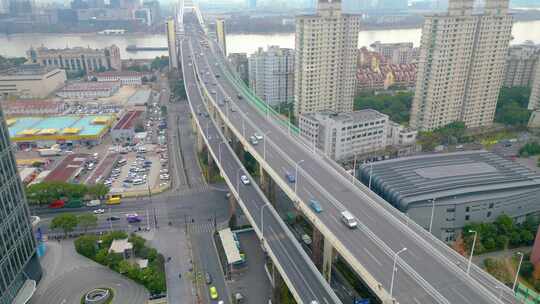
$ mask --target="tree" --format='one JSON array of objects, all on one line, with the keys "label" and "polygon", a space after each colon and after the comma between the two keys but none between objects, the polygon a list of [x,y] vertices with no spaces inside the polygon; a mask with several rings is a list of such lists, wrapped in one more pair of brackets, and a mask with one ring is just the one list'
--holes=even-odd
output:
[{"label": "tree", "polygon": [[76,239],[74,243],[75,245],[76,251],[80,254],[89,258],[94,259],[98,251],[97,241],[97,237],[92,235],[85,235]]},{"label": "tree", "polygon": [[383,113],[389,115],[391,120],[400,123],[408,123],[413,97],[413,92],[399,92],[394,95],[386,94],[382,94],[376,95],[371,92],[363,92],[354,99],[354,110],[369,109],[373,109]]},{"label": "tree", "polygon": [[50,225],[50,229],[61,229],[64,233],[64,237],[67,237],[68,233],[73,231],[74,229],[78,224],[78,219],[75,215],[67,213],[66,214],[62,214],[55,217],[53,219]]},{"label": "tree", "polygon": [[80,215],[78,218],[79,225],[84,231],[85,234],[89,228],[93,228],[97,227],[97,223],[98,219],[97,216],[91,213],[87,213]]},{"label": "tree", "polygon": [[527,87],[515,87],[509,88],[503,87],[500,91],[497,104],[495,119],[495,121],[503,124],[517,126],[525,126],[528,122],[531,112],[527,108],[531,90]]},{"label": "tree", "polygon": [[99,184],[92,185],[87,187],[87,192],[92,198],[97,199],[102,199],[108,194],[109,190],[108,186],[107,188],[103,183],[97,183]]}]

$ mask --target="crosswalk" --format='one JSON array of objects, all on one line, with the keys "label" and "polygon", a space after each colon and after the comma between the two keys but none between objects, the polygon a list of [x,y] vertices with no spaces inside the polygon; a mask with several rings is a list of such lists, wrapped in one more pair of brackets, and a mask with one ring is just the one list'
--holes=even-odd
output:
[{"label": "crosswalk", "polygon": [[189,234],[196,234],[209,233],[213,233],[214,231],[214,222],[212,221],[207,221],[209,222],[199,223],[188,223],[187,226],[187,230]]}]

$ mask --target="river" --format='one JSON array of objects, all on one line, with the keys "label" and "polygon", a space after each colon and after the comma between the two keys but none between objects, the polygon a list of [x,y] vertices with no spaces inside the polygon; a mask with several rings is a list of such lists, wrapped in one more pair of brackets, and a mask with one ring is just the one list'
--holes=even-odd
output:
[{"label": "river", "polygon": [[[120,46],[122,59],[131,58],[135,59],[150,58],[161,55],[166,55],[168,52],[158,51],[129,53],[124,49],[129,45],[134,44],[138,46],[167,46],[165,35],[135,34],[128,34],[120,36],[106,36],[94,34],[15,34],[13,35],[0,35],[0,55],[12,57],[17,56],[25,56],[25,52],[32,46],[46,46],[50,48],[59,48],[81,46],[86,47],[99,48],[113,44]],[[294,48],[294,33],[286,33],[282,34],[228,34],[227,39],[228,52],[239,52],[252,53],[260,47],[265,47],[269,45],[278,45],[282,47]],[[390,42],[413,42],[416,46],[420,43],[421,29],[385,29],[379,30],[360,31],[359,36],[359,46],[368,46],[375,41]],[[540,43],[540,21],[515,22],[512,32],[514,38],[512,43],[517,44],[529,40]]]}]

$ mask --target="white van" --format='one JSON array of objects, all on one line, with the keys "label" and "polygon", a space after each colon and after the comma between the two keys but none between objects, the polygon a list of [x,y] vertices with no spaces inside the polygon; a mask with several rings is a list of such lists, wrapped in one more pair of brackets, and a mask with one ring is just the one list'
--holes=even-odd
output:
[{"label": "white van", "polygon": [[356,219],[350,212],[345,210],[341,212],[341,220],[350,228],[356,228],[358,224]]},{"label": "white van", "polygon": [[99,200],[92,200],[87,203],[86,204],[87,207],[95,207],[100,205],[101,203],[101,201]]}]

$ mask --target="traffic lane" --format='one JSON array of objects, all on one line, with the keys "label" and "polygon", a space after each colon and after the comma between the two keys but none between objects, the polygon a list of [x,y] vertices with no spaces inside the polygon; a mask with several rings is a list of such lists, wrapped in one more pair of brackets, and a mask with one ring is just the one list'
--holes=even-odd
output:
[{"label": "traffic lane", "polygon": [[[260,197],[259,193],[253,190],[253,187],[241,184],[241,188],[248,188],[247,195],[240,188],[240,194],[242,197],[247,196],[247,201],[243,201],[248,209],[250,204],[253,204],[252,209],[262,208],[262,204],[257,205],[256,201],[262,201]],[[302,258],[300,261],[293,261],[288,251],[282,251],[280,254],[279,249],[286,243],[290,250],[298,251],[298,249],[294,250],[294,246],[292,242],[284,243],[285,242],[280,242],[278,247],[271,246],[273,252],[276,247],[278,251],[277,254],[283,258],[289,259],[288,265],[295,267],[298,262],[304,262]],[[297,269],[297,272],[286,273],[293,283],[298,284],[298,282],[307,282],[304,275],[298,271],[301,269],[309,269],[308,265],[303,265],[303,267]],[[315,296],[309,286],[302,286],[296,290],[303,295],[308,295]],[[330,299],[332,298],[324,292],[324,288],[317,288],[318,292],[321,293],[324,293],[319,296],[319,300]],[[208,131],[211,136],[217,136],[217,132],[213,123],[212,126]],[[236,162],[229,150],[226,150],[230,152],[225,154],[230,156],[230,162]],[[316,278],[311,280],[311,283],[314,284],[321,285]],[[273,227],[280,224],[274,218],[275,222],[269,225]],[[224,154],[222,152],[222,162],[228,162],[224,158]],[[245,169],[239,166],[240,169],[236,169],[237,171],[239,170],[243,173]],[[208,121],[203,118],[200,122],[204,123]],[[224,172],[228,175],[233,172]],[[215,146],[211,147],[215,150],[216,148]],[[258,217],[254,215],[254,220]],[[285,231],[281,233],[285,236]]]},{"label": "traffic lane", "polygon": [[[455,294],[454,288],[457,289],[463,289],[463,287],[467,288],[466,287],[465,283],[461,282],[459,282],[456,280],[448,280],[440,282],[440,286],[445,286],[451,289],[452,289],[451,294]],[[265,124],[261,124],[261,120],[257,125],[259,126],[263,126]],[[339,189],[340,191],[347,190],[346,188],[340,187],[342,189]],[[243,107],[243,111],[244,110],[250,111],[246,108],[248,107]],[[439,279],[442,277],[438,275],[437,274],[437,278]],[[457,285],[452,285],[448,286],[448,284],[450,284],[453,283]],[[293,150],[299,152],[303,152],[305,151]],[[254,115],[253,114],[254,118],[258,116],[259,115]],[[262,119],[260,114],[259,117],[262,121],[263,118]],[[422,250],[418,250],[418,252],[422,252]],[[251,109],[256,112],[257,112],[257,110]],[[212,67],[208,64],[207,66],[210,66],[210,68]],[[252,107],[249,105],[245,105],[250,107]],[[392,233],[392,231],[390,235],[394,235]],[[426,265],[423,262],[422,265]],[[428,254],[428,256],[430,256],[431,257],[432,256]],[[243,104],[245,103],[241,103],[239,104]],[[417,269],[416,266],[415,269]],[[260,113],[255,113],[258,114]],[[270,125],[272,124],[267,124]],[[267,148],[268,150],[268,145]],[[355,211],[350,211],[353,212]],[[416,248],[419,249],[421,248]]]},{"label": "traffic lane", "polygon": [[[220,265],[216,250],[214,246],[214,241],[211,233],[201,233],[193,236],[195,236],[194,240],[196,241],[199,248],[199,255],[202,265],[202,277],[207,289],[205,293],[208,297],[210,286],[215,286],[218,292],[219,298],[221,300],[225,303],[230,303],[226,287],[221,265]],[[205,274],[206,272],[210,273],[212,281],[209,285],[206,281]]]}]

